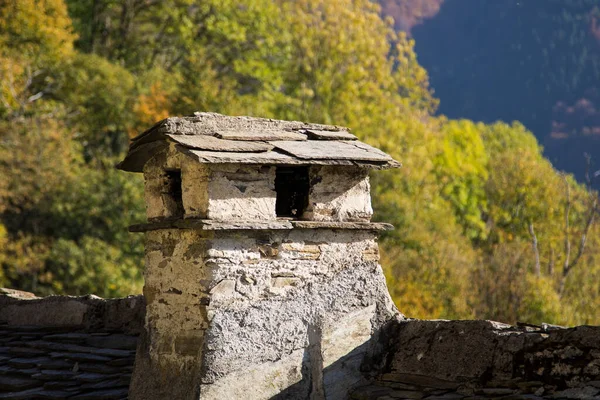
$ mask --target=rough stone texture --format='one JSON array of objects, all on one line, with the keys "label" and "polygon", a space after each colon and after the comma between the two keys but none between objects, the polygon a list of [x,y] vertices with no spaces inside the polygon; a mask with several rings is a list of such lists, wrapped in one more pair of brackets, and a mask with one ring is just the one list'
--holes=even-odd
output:
[{"label": "rough stone texture", "polygon": [[61,296],[51,296],[44,298],[35,298],[24,300],[18,297],[0,295],[0,323],[5,323],[11,326],[29,326],[72,327],[90,330],[99,329],[120,331],[135,335],[139,334],[143,326],[144,300],[143,296],[132,296],[121,299],[102,299],[93,295],[81,297]]},{"label": "rough stone texture", "polygon": [[168,137],[176,142],[189,148],[213,151],[242,152],[263,152],[272,150],[273,146],[263,142],[256,142],[220,139],[216,137],[203,135],[202,136],[182,135],[170,135],[169,133]]},{"label": "rough stone texture", "polygon": [[317,221],[312,221],[281,219],[274,220],[260,221],[255,220],[251,221],[240,220],[232,221],[225,221],[202,219],[189,219],[168,219],[133,225],[129,227],[129,232],[144,232],[153,230],[178,228],[183,229],[195,229],[211,231],[224,230],[290,230],[294,228],[299,229],[317,229],[340,230],[365,230],[374,232],[392,230],[394,225],[383,223],[359,222]]},{"label": "rough stone texture", "polygon": [[[245,395],[254,398],[345,398],[353,387],[366,383],[365,365],[377,365],[384,350],[379,344],[379,330],[391,320],[401,317],[391,302],[380,265],[375,230],[388,229],[389,225],[369,223],[372,214],[367,167],[377,163],[380,168],[398,165],[387,155],[362,143],[339,127],[202,114],[192,118],[168,119],[132,141],[130,156],[140,148],[165,139],[165,135],[177,142],[158,149],[145,164],[147,216],[151,224],[138,230],[146,230],[146,263],[144,295],[147,301],[146,328],[141,340],[131,392],[133,398],[238,398]],[[276,218],[275,164],[309,165],[310,191],[304,221]],[[274,141],[270,145],[284,149],[260,152],[258,139]],[[181,199],[172,184],[176,175],[169,171],[181,172]],[[194,140],[178,139],[176,135],[193,135]],[[212,136],[240,140],[239,145]],[[347,166],[320,166],[341,163]],[[340,150],[332,155],[329,148]]]},{"label": "rough stone texture", "polygon": [[32,293],[19,290],[12,289],[6,288],[0,288],[0,295],[5,295],[9,296],[13,298],[28,299],[30,299],[39,298],[36,296]]},{"label": "rough stone texture", "polygon": [[294,228],[303,229],[331,229],[354,230],[365,230],[374,232],[377,231],[385,231],[393,229],[393,225],[386,223],[356,222],[323,221],[310,221],[292,220],[291,224]]},{"label": "rough stone texture", "polygon": [[186,135],[213,135],[214,132],[223,131],[273,131],[281,130],[286,131],[295,131],[305,129],[312,129],[332,131],[348,131],[345,127],[308,123],[297,121],[288,121],[242,116],[232,117],[221,115],[216,113],[200,112],[192,116],[184,117],[172,117],[159,122],[155,126],[134,139],[135,142],[142,140],[147,136],[155,132],[166,133],[174,133]]},{"label": "rough stone texture", "polygon": [[309,205],[304,214],[305,218],[317,221],[370,221],[373,211],[371,205],[369,178],[367,169],[356,167],[324,166],[312,166],[310,170],[310,180]]},{"label": "rough stone texture", "polygon": [[[256,165],[222,164],[203,164],[176,152],[172,145],[169,150],[155,155],[144,167],[145,183],[145,195],[148,219],[152,221],[176,217],[191,218],[205,218],[222,221],[267,221],[276,219],[275,167]],[[372,215],[368,172],[366,168],[347,166],[311,166],[309,170],[310,180],[309,204],[303,215],[304,220],[322,221],[369,222]],[[178,206],[174,200],[171,186],[168,179],[167,170],[181,170],[182,188],[182,205]]]},{"label": "rough stone texture", "polygon": [[143,328],[144,301],[141,296],[118,299],[104,300],[94,296],[78,297],[57,296],[37,298],[31,294],[9,290],[0,290],[8,295],[0,296],[0,399],[86,399],[91,400],[126,399],[136,351],[138,334]]},{"label": "rough stone texture", "polygon": [[359,140],[356,136],[346,131],[334,131],[324,130],[308,129],[304,131],[310,139],[319,140]]},{"label": "rough stone texture", "polygon": [[280,140],[303,141],[307,141],[307,136],[301,133],[300,133],[277,129],[251,129],[246,128],[242,130],[233,128],[235,129],[224,130],[222,129],[216,130],[215,135],[220,138],[224,139],[228,139],[236,141],[264,141],[273,140],[277,141]]},{"label": "rough stone texture", "polygon": [[[274,167],[256,166],[246,166],[231,164],[204,165],[178,153],[171,146],[170,150],[156,155],[144,166],[146,207],[148,220],[153,220],[177,217],[194,218],[207,218],[215,220],[274,220],[276,195],[274,188],[275,172]],[[174,200],[167,176],[166,170],[180,170],[181,175],[183,215],[176,215],[179,209]]]},{"label": "rough stone texture", "polygon": [[169,219],[133,225],[129,227],[129,232],[144,232],[153,230],[178,228],[183,229],[194,229],[211,231],[220,230],[289,230],[293,228],[293,221],[285,219],[262,221],[247,221],[243,220],[231,221],[223,221],[203,219],[187,218],[189,219]]},{"label": "rough stone texture", "polygon": [[[311,164],[328,165],[336,164],[357,165],[378,169],[399,167],[401,165],[388,155],[360,141],[341,127],[248,117],[233,117],[210,113],[197,113],[193,116],[167,118],[132,140],[129,151],[125,158],[117,167],[127,171],[142,172],[144,164],[167,145],[167,141],[179,143],[176,149],[181,152],[193,155],[201,163],[218,164],[227,163],[272,165],[277,164],[290,165],[294,164],[307,165]],[[272,146],[280,147],[279,151],[272,149]],[[273,142],[269,146],[264,141]]]},{"label": "rough stone texture", "polygon": [[208,195],[209,191],[209,184],[210,170],[208,166],[196,163],[186,159],[181,163],[182,191],[182,197],[184,212],[184,218],[206,218],[209,213],[209,199]]},{"label": "rough stone texture", "polygon": [[273,361],[267,361],[257,365],[250,365],[242,370],[235,371],[210,385],[202,385],[201,390],[201,398],[214,399],[240,399],[244,398],[257,399],[272,399],[293,385],[301,383],[303,378],[302,366],[306,358],[304,350],[300,349]]},{"label": "rough stone texture", "polygon": [[378,259],[378,252],[374,232],[364,231],[300,230],[238,233],[231,231],[165,230],[146,232],[146,265],[144,293],[147,301],[146,319],[148,335],[144,342],[148,353],[139,353],[132,385],[132,398],[198,398],[238,398],[241,392],[254,399],[269,398],[282,391],[290,398],[301,398],[320,393],[331,398],[344,398],[350,388],[367,382],[359,367],[382,351],[376,339],[381,326],[399,316],[389,297]]},{"label": "rough stone texture", "polygon": [[208,187],[208,203],[207,218],[218,220],[272,220],[276,219],[275,208],[276,199],[275,186],[275,168],[264,166],[246,166],[230,164],[214,165],[210,167],[211,172]]},{"label": "rough stone texture", "polygon": [[369,161],[385,163],[392,160],[390,156],[364,143],[356,141],[342,141],[332,140],[325,143],[321,140],[310,140],[302,142],[288,141],[274,141],[268,142],[276,148],[303,160],[353,160],[357,162]]},{"label": "rough stone texture", "polygon": [[423,321],[410,320],[394,325],[388,334],[390,355],[386,366],[376,381],[355,391],[352,395],[352,399],[484,399],[491,398],[514,399],[600,399],[600,327],[583,326],[567,329],[561,329],[529,326],[515,327],[491,321]]},{"label": "rough stone texture", "polygon": [[[180,210],[173,197],[172,189],[166,170],[181,170],[187,166],[186,159],[180,154],[173,151],[174,145],[153,155],[151,159],[144,166],[145,194],[146,215],[149,220],[173,217],[179,217]],[[199,194],[206,193],[206,185],[201,185],[207,181],[202,178],[206,175],[202,165],[196,165],[196,168],[189,168],[190,172],[181,174],[182,184],[182,197],[190,194],[186,189],[191,184],[195,185]],[[206,207],[204,202],[193,197],[187,197],[188,210],[190,206],[191,199],[195,200],[192,206],[198,208],[198,210],[194,210],[195,214],[204,217]]]},{"label": "rough stone texture", "polygon": [[[367,160],[345,159],[332,158],[304,159],[290,155],[282,150],[275,149],[269,152],[257,153],[221,152],[197,150],[188,149],[181,146],[177,148],[184,154],[188,155],[193,158],[196,162],[210,164],[246,164],[250,165],[254,164],[265,165],[283,165],[287,166],[294,165],[301,166],[318,165],[349,166],[353,167],[358,165],[362,167],[377,170],[381,169],[396,168],[400,166],[400,164],[392,160],[388,162],[380,162]],[[137,160],[136,165],[142,161]]]}]

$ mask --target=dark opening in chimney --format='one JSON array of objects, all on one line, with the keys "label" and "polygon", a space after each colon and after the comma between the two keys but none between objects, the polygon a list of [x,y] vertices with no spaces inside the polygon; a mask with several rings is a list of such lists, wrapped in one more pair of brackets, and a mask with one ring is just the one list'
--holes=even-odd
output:
[{"label": "dark opening in chimney", "polygon": [[275,186],[276,194],[276,216],[281,217],[300,218],[308,205],[309,183],[309,178],[308,167],[277,167],[276,172]]},{"label": "dark opening in chimney", "polygon": [[170,210],[171,217],[179,217],[183,216],[184,212],[183,202],[182,195],[182,185],[181,170],[166,170],[167,184],[167,193],[171,201],[168,207]]}]

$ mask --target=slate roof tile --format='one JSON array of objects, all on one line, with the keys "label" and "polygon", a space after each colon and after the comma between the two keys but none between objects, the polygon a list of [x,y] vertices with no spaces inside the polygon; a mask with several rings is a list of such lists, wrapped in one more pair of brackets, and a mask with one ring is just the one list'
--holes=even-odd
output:
[{"label": "slate roof tile", "polygon": [[[0,399],[66,399],[93,400],[126,399],[134,361],[137,336],[116,332],[65,332],[64,327],[53,330],[41,326],[38,332],[35,327],[0,326],[1,332],[5,343],[0,349]],[[26,336],[35,340],[23,341]]]},{"label": "slate roof tile", "polygon": [[359,141],[346,127],[250,117],[233,117],[212,113],[196,113],[192,116],[167,118],[132,140],[128,154],[116,168],[133,172],[142,172],[144,164],[155,154],[167,148],[169,141],[177,144],[176,149],[195,158],[199,163],[234,163],[275,165],[279,164],[294,165],[359,165],[377,169],[397,167],[401,165],[385,153]]}]

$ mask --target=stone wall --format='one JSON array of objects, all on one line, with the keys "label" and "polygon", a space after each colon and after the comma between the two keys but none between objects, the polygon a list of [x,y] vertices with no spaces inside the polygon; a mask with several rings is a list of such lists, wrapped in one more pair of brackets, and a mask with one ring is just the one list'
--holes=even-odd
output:
[{"label": "stone wall", "polygon": [[[194,185],[198,189],[193,191],[183,190],[182,194],[185,198],[183,202],[185,207],[184,212],[191,211],[199,217],[205,217],[206,211],[207,192],[206,187],[207,169],[201,165],[191,166],[186,157],[174,150],[172,146],[154,155],[144,166],[144,192],[147,220],[155,220],[174,217],[180,217],[179,212],[181,211],[172,194],[172,186],[166,171],[173,170],[182,172],[181,179],[188,185]],[[186,169],[186,174],[181,170]]]},{"label": "stone wall", "polygon": [[145,302],[142,296],[130,296],[126,298],[112,299],[105,299],[92,295],[79,297],[71,296],[51,296],[43,298],[38,298],[32,295],[24,296],[19,291],[7,291],[6,293],[0,292],[0,322],[9,326],[63,327],[88,331],[117,331],[137,336],[143,329]]},{"label": "stone wall", "polygon": [[[185,270],[173,270],[172,280],[157,287],[157,280],[148,281],[148,321],[162,337],[141,336],[129,398],[233,398],[394,400],[398,399],[456,400],[463,399],[600,399],[600,327],[583,326],[571,328],[525,325],[515,327],[491,321],[403,320],[380,290],[384,287],[377,270],[372,239],[367,232],[342,232],[327,244],[315,242],[310,232],[295,231],[273,235],[270,242],[258,236],[233,245],[228,234],[178,230],[148,233],[149,246],[170,262],[151,273],[186,265]],[[22,399],[31,398],[125,399],[133,366],[133,353],[143,322],[145,302],[141,296],[106,300],[93,296],[78,297],[54,296],[42,299],[23,293],[0,290],[0,398]],[[352,262],[346,266],[332,260],[331,253],[347,251]],[[200,275],[195,261],[200,254],[209,274]],[[289,259],[301,261],[299,268],[290,268]],[[252,266],[243,270],[235,265]]]},{"label": "stone wall", "polygon": [[0,288],[0,399],[24,399],[123,400],[127,398],[139,334],[143,328],[144,300],[141,296],[106,300],[93,296],[78,297],[60,296],[37,298],[31,294]]},{"label": "stone wall", "polygon": [[230,231],[164,230],[146,232],[146,265],[144,293],[147,301],[145,350],[139,353],[132,385],[132,398],[221,398],[270,398],[286,390],[288,398],[305,398],[319,394],[333,398],[343,398],[352,387],[365,383],[367,378],[360,368],[366,359],[376,359],[381,350],[376,339],[381,327],[400,316],[391,301],[378,260],[379,256],[374,232],[365,231],[302,230],[272,231]]},{"label": "stone wall", "polygon": [[275,211],[276,194],[275,189],[275,167],[255,165],[223,164],[200,164],[173,149],[172,147],[154,156],[144,167],[145,187],[145,196],[148,220],[152,220],[177,216],[177,205],[173,203],[172,189],[166,171],[172,170],[181,172],[182,205],[184,213],[179,217],[192,218],[205,218],[217,220],[272,220],[276,218]]},{"label": "stone wall", "polygon": [[411,320],[394,324],[389,333],[389,341],[386,346],[390,351],[387,364],[374,384],[363,387],[353,394],[353,399],[484,399],[488,398],[517,399],[585,399],[600,398],[600,327],[583,326],[565,329],[548,326],[527,326],[515,327],[491,321],[423,321]]}]

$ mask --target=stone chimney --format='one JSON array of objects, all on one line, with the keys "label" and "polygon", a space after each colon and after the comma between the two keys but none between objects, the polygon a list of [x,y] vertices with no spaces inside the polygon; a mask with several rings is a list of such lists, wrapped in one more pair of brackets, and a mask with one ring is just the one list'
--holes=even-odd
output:
[{"label": "stone chimney", "polygon": [[132,232],[145,232],[145,295],[147,306],[144,337],[138,350],[130,393],[131,399],[195,399],[346,398],[351,389],[366,382],[369,377],[360,372],[379,360],[379,331],[390,321],[402,318],[392,303],[379,262],[377,232],[393,228],[388,224],[369,222],[372,214],[368,171],[399,166],[390,156],[361,142],[343,127],[244,117],[229,117],[211,113],[198,113],[193,116],[163,120],[133,140],[128,154],[118,167],[126,171],[144,172],[147,223],[130,227]]}]

